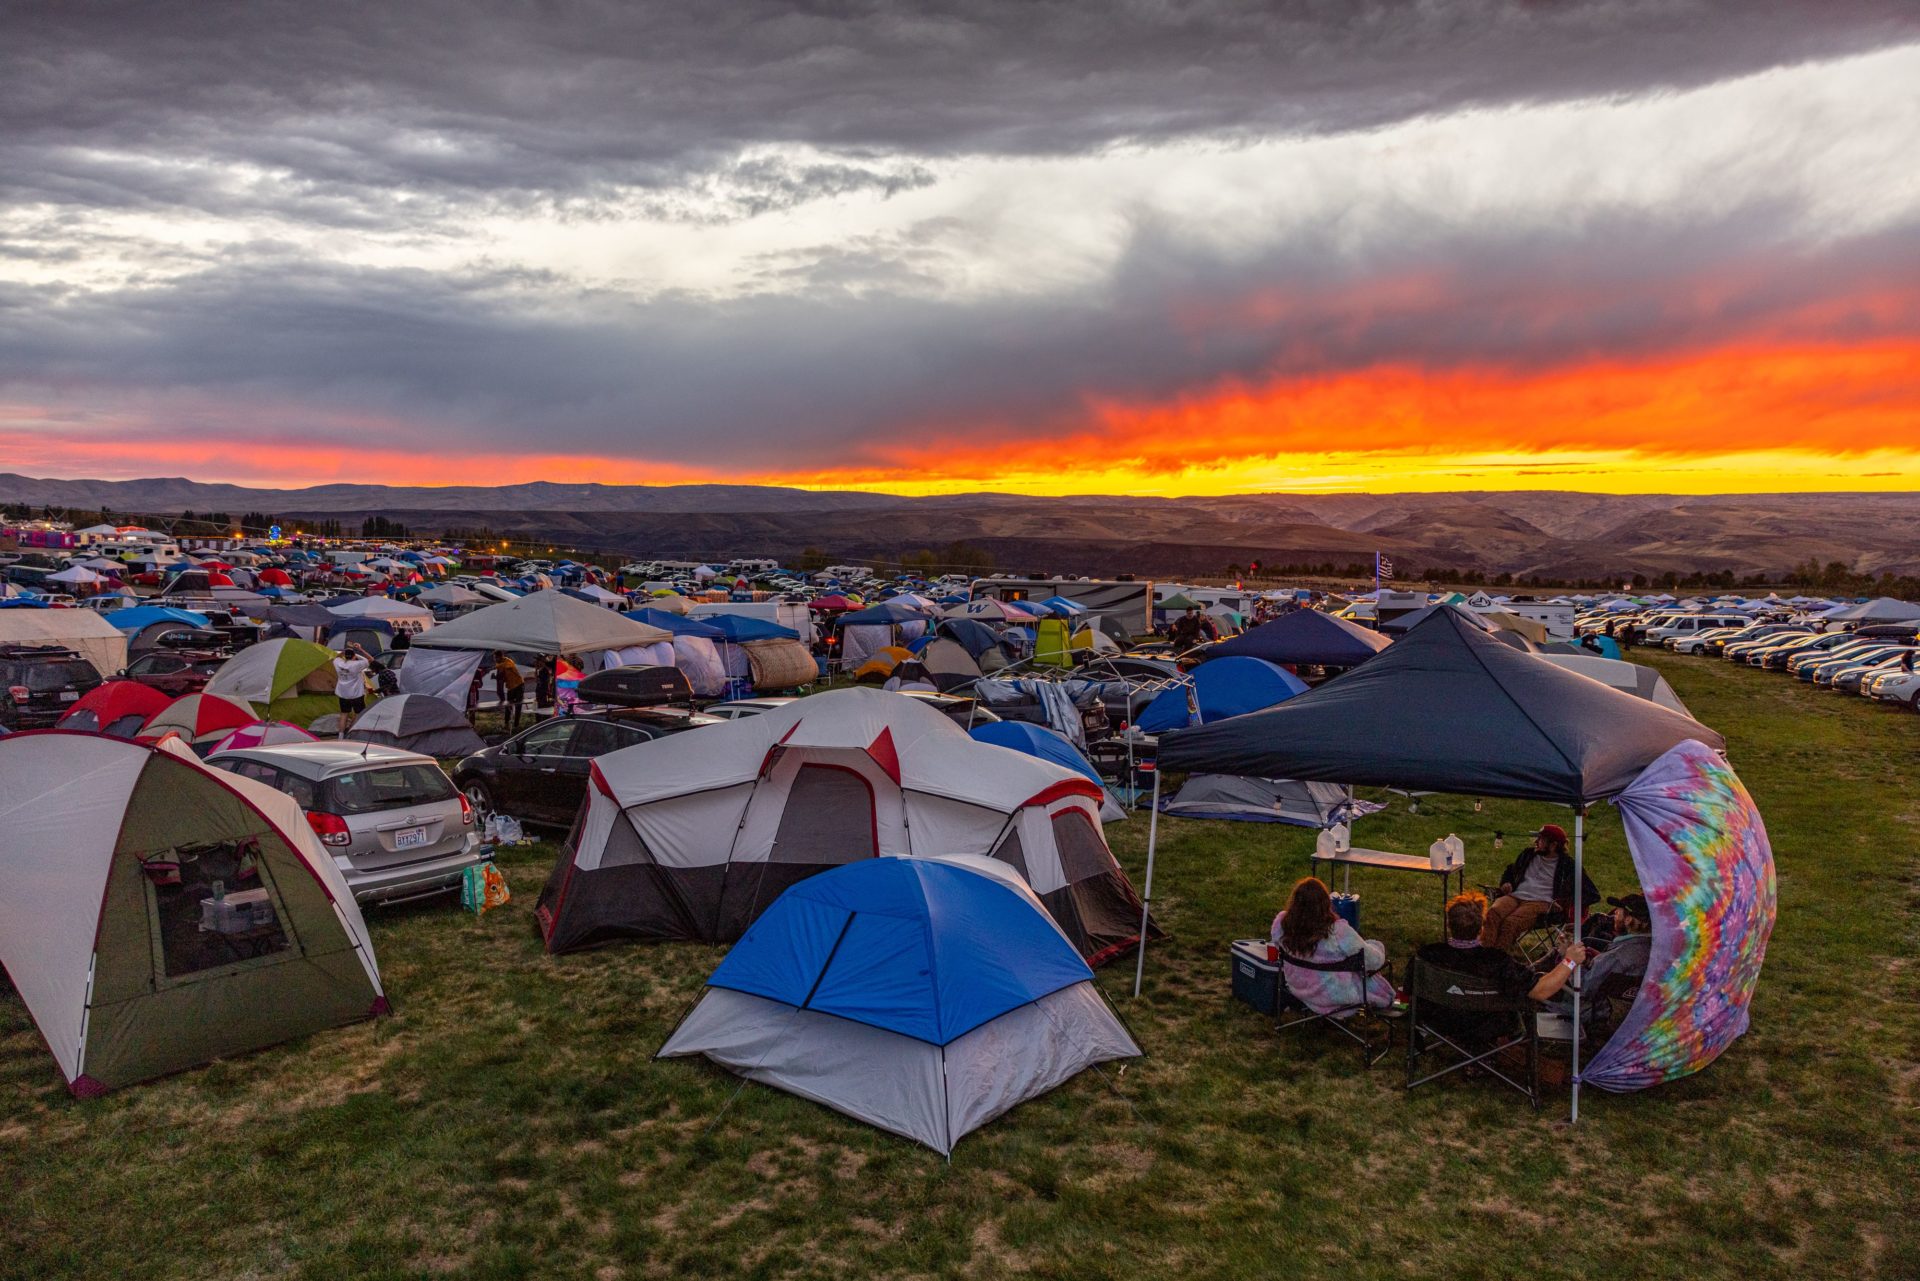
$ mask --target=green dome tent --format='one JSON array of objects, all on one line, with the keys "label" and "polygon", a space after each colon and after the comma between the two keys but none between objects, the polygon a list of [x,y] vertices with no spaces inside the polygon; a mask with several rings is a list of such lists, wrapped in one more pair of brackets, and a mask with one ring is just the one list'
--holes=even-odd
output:
[{"label": "green dome tent", "polygon": [[252,704],[261,719],[285,721],[305,728],[316,718],[339,710],[334,688],[333,652],[321,645],[292,637],[261,642],[244,650],[225,663],[207,684],[207,691]]}]

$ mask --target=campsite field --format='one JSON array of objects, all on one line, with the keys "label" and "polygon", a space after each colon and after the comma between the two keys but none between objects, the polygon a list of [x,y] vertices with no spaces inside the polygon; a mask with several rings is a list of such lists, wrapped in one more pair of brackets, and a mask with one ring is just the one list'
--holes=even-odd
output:
[{"label": "campsite field", "polygon": [[[1397,1057],[1364,1074],[1346,1044],[1316,1032],[1282,1038],[1226,995],[1226,941],[1260,933],[1307,857],[1308,832],[1264,826],[1166,823],[1156,913],[1172,936],[1150,955],[1144,999],[1130,1001],[1131,960],[1100,976],[1149,1054],[1120,1072],[1089,1073],[964,1140],[950,1165],[932,1152],[697,1063],[651,1058],[719,955],[702,946],[625,947],[550,960],[534,942],[530,907],[554,852],[543,844],[503,859],[517,901],[479,920],[444,905],[372,914],[373,934],[396,1015],[83,1103],[70,1100],[17,997],[0,997],[0,1269],[5,1277],[582,1278],[705,1276],[1319,1276],[1660,1278],[1920,1275],[1919,979],[1915,960],[1920,868],[1920,719],[1722,663],[1654,659],[1701,718],[1722,729],[1773,834],[1781,908],[1749,1035],[1702,1075],[1636,1096],[1588,1095],[1578,1130],[1565,1126],[1563,1101],[1534,1117],[1515,1096],[1466,1080],[1404,1095]],[[1436,798],[1415,816],[1399,798],[1360,829],[1370,845],[1415,849],[1452,830],[1467,839],[1471,876],[1498,874],[1488,838],[1565,817],[1547,808]],[[1376,873],[1362,883],[1365,932],[1386,939],[1397,964],[1438,926],[1432,881]],[[1605,892],[1625,889],[1627,864],[1617,819],[1601,808],[1590,865]],[[1145,852],[1145,817],[1107,829],[1137,881]]]}]

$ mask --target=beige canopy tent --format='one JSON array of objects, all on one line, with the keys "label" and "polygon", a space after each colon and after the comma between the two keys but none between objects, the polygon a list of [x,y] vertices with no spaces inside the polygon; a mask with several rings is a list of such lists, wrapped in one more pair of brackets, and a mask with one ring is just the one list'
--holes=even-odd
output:
[{"label": "beige canopy tent", "polygon": [[671,640],[671,633],[551,588],[480,609],[436,627],[416,645],[440,649],[496,650],[550,654],[577,654],[647,645]]},{"label": "beige canopy tent", "polygon": [[113,676],[126,667],[128,651],[127,637],[95,610],[80,608],[12,608],[0,611],[0,644],[64,647],[73,650],[93,665],[104,679]]}]

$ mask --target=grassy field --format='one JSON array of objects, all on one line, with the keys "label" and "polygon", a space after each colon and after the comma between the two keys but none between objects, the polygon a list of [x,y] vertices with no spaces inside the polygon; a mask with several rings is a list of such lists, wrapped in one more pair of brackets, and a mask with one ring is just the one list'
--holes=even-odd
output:
[{"label": "grassy field", "polygon": [[[1912,1277],[1920,1275],[1916,899],[1920,878],[1920,719],[1714,662],[1668,659],[1659,664],[1701,718],[1721,729],[1769,824],[1779,865],[1780,916],[1748,1035],[1702,1075],[1635,1096],[1587,1095],[1576,1131],[1559,1102],[1535,1117],[1516,1096],[1467,1080],[1404,1095],[1396,1058],[1364,1074],[1347,1044],[1317,1031],[1281,1037],[1227,995],[1226,941],[1261,932],[1306,859],[1310,834],[1288,828],[1165,823],[1157,913],[1172,937],[1151,954],[1143,999],[1128,999],[1131,960],[1100,977],[1149,1053],[1107,1081],[1091,1072],[963,1140],[951,1161],[810,1104],[692,1063],[651,1058],[720,955],[706,946],[635,946],[551,959],[537,948],[529,912],[554,851],[539,845],[504,859],[517,901],[479,920],[445,905],[372,914],[373,934],[396,1015],[83,1103],[70,1101],[18,998],[0,998],[0,1265],[4,1277],[586,1278],[702,1276],[1395,1277]],[[1365,821],[1367,843],[1413,850],[1452,830],[1468,841],[1470,874],[1497,874],[1489,835],[1565,818],[1548,808],[1438,798],[1420,815],[1393,797],[1391,812]],[[1362,888],[1366,933],[1384,938],[1397,962],[1437,931],[1429,880],[1372,874]],[[1592,823],[1591,868],[1606,893],[1626,889],[1628,866],[1617,818],[1603,806]],[[1137,880],[1147,837],[1144,819],[1107,829]]]}]

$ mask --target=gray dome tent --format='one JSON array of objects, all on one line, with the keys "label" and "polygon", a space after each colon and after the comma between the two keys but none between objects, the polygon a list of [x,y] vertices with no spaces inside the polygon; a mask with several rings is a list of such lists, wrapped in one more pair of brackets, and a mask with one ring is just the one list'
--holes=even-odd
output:
[{"label": "gray dome tent", "polygon": [[463,756],[484,749],[485,741],[473,730],[460,709],[433,695],[416,693],[385,697],[356,719],[346,738],[391,746],[436,757]]}]

